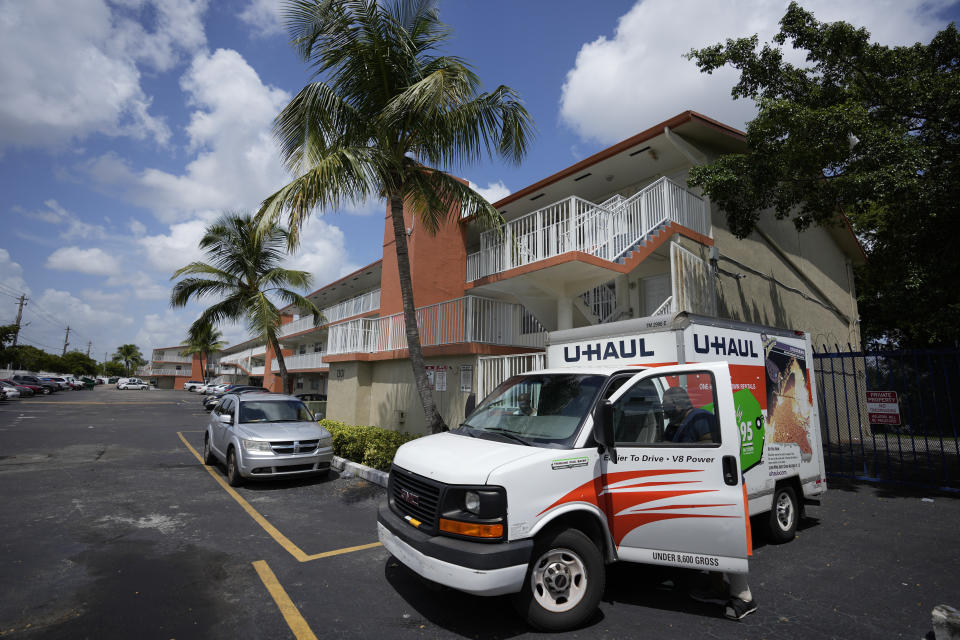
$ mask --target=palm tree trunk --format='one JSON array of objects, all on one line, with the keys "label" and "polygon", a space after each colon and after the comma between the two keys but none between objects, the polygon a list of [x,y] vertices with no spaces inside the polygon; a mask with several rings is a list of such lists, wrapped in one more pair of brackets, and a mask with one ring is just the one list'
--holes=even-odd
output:
[{"label": "palm tree trunk", "polygon": [[446,424],[435,405],[425,368],[415,310],[406,231],[403,215],[403,203],[401,198],[391,194],[390,200],[391,214],[395,240],[399,279],[403,308],[403,314],[409,353],[417,391],[425,414],[426,422],[432,433],[436,433],[446,430]]},{"label": "palm tree trunk", "polygon": [[[270,336],[269,340],[274,352],[275,357],[280,369],[282,390],[283,394],[289,394],[293,390],[288,387],[288,375],[284,360],[279,343],[276,336]],[[264,373],[266,377],[266,370]]]}]

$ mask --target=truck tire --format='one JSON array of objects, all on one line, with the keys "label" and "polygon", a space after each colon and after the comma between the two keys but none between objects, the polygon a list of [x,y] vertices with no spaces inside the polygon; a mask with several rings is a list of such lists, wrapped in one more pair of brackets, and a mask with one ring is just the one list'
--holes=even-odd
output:
[{"label": "truck tire", "polygon": [[514,604],[520,614],[533,626],[543,631],[558,632],[576,627],[584,622],[595,612],[605,588],[605,566],[600,551],[590,538],[576,528],[550,532],[537,540],[522,591],[514,597]]},{"label": "truck tire", "polygon": [[790,485],[781,485],[775,489],[769,520],[769,531],[772,542],[776,544],[786,543],[794,539],[800,512],[795,491]]}]

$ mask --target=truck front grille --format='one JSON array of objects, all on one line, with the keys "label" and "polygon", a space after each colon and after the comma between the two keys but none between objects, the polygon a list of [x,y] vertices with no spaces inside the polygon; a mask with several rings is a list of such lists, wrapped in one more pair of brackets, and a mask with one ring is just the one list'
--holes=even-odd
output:
[{"label": "truck front grille", "polygon": [[401,516],[409,516],[421,522],[419,529],[428,532],[436,532],[442,484],[438,483],[393,465],[389,478],[389,489],[390,503],[393,510]]}]

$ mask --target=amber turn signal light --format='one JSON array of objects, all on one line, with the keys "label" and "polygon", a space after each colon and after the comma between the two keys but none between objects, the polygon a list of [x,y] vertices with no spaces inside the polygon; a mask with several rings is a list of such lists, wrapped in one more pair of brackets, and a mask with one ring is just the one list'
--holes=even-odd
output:
[{"label": "amber turn signal light", "polygon": [[440,518],[439,530],[460,535],[482,538],[501,538],[503,535],[503,524],[480,524],[446,519]]}]

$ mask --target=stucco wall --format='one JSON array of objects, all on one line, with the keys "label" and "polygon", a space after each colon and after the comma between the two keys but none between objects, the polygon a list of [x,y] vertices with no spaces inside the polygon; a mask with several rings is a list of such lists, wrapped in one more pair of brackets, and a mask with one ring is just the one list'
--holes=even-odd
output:
[{"label": "stucco wall", "polygon": [[860,341],[852,267],[849,258],[844,254],[826,229],[814,226],[800,233],[789,220],[776,220],[770,211],[762,212],[758,230],[739,240],[730,232],[724,215],[714,205],[712,214],[716,246],[719,252],[718,311],[721,317],[809,332],[815,345],[835,344],[859,346]]},{"label": "stucco wall", "polygon": [[[368,362],[345,362],[332,364],[328,386],[327,418],[354,424],[368,424],[390,429],[418,433],[427,433],[427,426],[415,386],[409,359]],[[476,391],[477,357],[468,355],[426,359],[426,366],[445,367],[447,391],[433,391],[434,401],[448,425],[454,427],[464,420],[464,410],[469,393],[460,391],[460,366],[472,366],[471,392]]]}]

